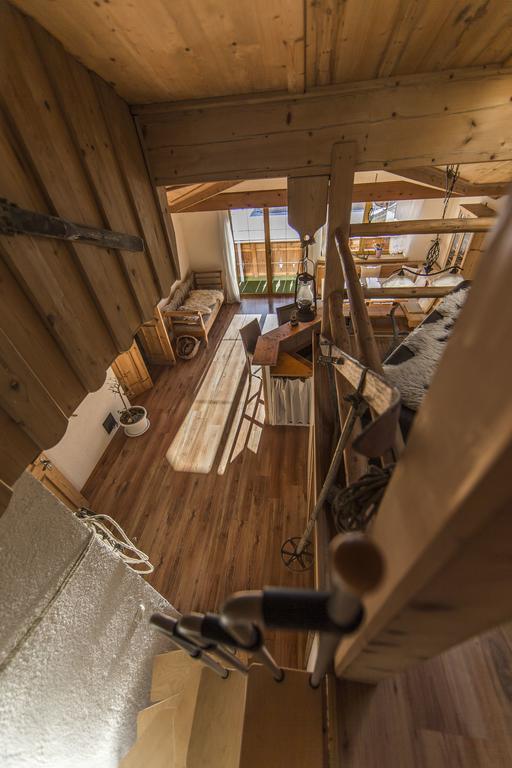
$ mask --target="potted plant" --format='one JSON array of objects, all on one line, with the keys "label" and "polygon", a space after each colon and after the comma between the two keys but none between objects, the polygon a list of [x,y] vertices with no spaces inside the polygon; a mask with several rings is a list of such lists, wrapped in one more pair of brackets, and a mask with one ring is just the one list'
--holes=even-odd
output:
[{"label": "potted plant", "polygon": [[145,408],[141,406],[130,406],[125,398],[125,394],[121,385],[117,379],[110,379],[109,388],[111,391],[119,396],[123,405],[123,409],[118,411],[120,424],[122,425],[126,436],[131,437],[138,436],[149,430],[150,422],[147,416],[147,412]]}]

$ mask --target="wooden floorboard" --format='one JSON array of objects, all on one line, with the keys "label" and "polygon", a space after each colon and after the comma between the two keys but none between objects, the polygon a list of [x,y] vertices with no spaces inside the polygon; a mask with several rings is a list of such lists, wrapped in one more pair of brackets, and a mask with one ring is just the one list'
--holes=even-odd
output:
[{"label": "wooden floorboard", "polygon": [[[94,510],[114,517],[157,567],[147,580],[180,611],[217,610],[232,591],[269,585],[310,586],[313,574],[290,574],[282,565],[279,552],[282,540],[302,532],[306,516],[305,486],[308,437],[306,428],[264,426],[259,380],[253,377],[249,385],[237,331],[245,321],[236,315],[259,316],[261,324],[272,322],[276,305],[290,303],[288,299],[244,299],[241,305],[224,306],[209,337],[210,344],[191,361],[179,361],[175,367],[154,369],[155,386],[132,402],[146,406],[152,426],[145,435],[131,440],[118,432],[83,489]],[[269,636],[268,645],[283,666],[304,667],[304,638],[288,632]]]},{"label": "wooden floorboard", "polygon": [[343,681],[338,682],[338,709],[340,764],[344,768],[468,768],[507,768],[512,765],[512,623],[473,639],[443,654],[375,686]]}]

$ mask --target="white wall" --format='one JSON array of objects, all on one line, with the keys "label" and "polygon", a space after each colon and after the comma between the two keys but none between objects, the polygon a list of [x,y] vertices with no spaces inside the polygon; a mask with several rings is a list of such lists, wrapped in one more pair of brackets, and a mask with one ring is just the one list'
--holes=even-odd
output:
[{"label": "white wall", "polygon": [[116,428],[108,435],[102,424],[110,412],[117,418],[118,412],[122,407],[119,397],[109,390],[109,379],[116,377],[109,367],[103,386],[95,392],[88,394],[70,419],[66,432],[58,444],[45,452],[48,457],[62,473],[79,491],[83,486],[118,429]]},{"label": "white wall", "polygon": [[183,214],[171,214],[171,217],[175,232],[178,254],[178,258],[181,276],[185,277],[189,270],[189,260],[187,240],[184,235],[183,228],[183,223],[184,221]]},{"label": "white wall", "polygon": [[222,268],[223,248],[222,235],[223,231],[220,222],[223,217],[223,212],[211,211],[213,212],[202,212],[173,214],[173,221],[177,223],[178,228],[186,248],[186,254],[190,271]]}]

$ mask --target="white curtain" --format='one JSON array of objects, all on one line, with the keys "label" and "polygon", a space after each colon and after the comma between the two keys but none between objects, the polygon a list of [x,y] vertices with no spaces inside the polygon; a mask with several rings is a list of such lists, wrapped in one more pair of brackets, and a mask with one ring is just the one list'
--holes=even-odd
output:
[{"label": "white curtain", "polygon": [[271,377],[272,425],[291,425],[304,426],[310,424],[311,379],[297,379],[281,377]]},{"label": "white curtain", "polygon": [[240,302],[240,295],[236,269],[236,260],[235,247],[229,214],[226,210],[219,213],[219,224],[222,244],[223,268],[225,283],[226,303],[235,303]]},{"label": "white curtain", "polygon": [[327,226],[325,223],[315,234],[315,242],[310,246],[309,251],[309,258],[311,258],[315,264],[321,258],[325,258],[327,234]]}]

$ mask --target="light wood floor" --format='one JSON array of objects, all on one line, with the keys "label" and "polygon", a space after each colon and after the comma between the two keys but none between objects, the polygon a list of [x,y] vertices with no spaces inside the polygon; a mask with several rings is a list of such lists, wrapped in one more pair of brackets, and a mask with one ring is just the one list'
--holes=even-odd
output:
[{"label": "light wood floor", "polygon": [[[157,567],[147,580],[180,611],[219,609],[224,599],[233,591],[270,585],[310,586],[313,575],[290,574],[281,563],[279,549],[284,539],[302,532],[306,518],[305,487],[308,435],[306,428],[264,426],[259,381],[253,377],[249,386],[238,328],[255,315],[268,325],[276,305],[290,302],[288,298],[270,303],[265,299],[244,299],[242,304],[223,308],[210,336],[210,345],[190,361],[180,362],[173,368],[161,368],[153,388],[135,400],[147,408],[152,428],[143,436],[131,440],[118,433],[83,490],[94,510],[114,516]],[[270,636],[268,644],[282,665],[303,667],[304,660],[304,637],[283,633]]]}]

